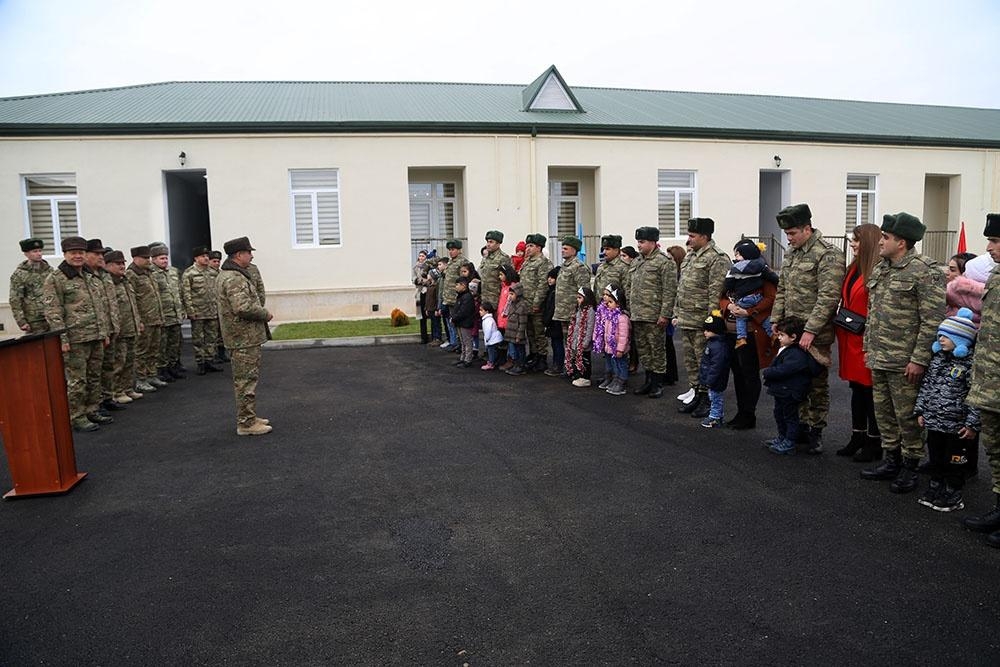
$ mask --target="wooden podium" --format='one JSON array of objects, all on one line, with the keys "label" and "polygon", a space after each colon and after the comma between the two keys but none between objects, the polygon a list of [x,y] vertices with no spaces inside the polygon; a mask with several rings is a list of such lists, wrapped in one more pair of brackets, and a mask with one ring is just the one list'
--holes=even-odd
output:
[{"label": "wooden podium", "polygon": [[3,499],[66,493],[87,475],[77,472],[59,331],[28,335],[0,342],[0,415],[0,431],[14,487]]}]

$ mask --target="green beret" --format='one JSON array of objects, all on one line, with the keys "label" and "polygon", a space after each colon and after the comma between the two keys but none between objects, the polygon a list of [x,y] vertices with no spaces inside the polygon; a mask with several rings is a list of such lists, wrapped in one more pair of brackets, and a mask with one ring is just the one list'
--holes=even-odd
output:
[{"label": "green beret", "polygon": [[785,229],[796,227],[801,227],[807,225],[811,225],[811,211],[808,205],[803,203],[786,207],[777,213],[776,219],[780,228]]},{"label": "green beret", "polygon": [[29,238],[20,241],[20,247],[22,252],[27,252],[33,250],[44,248],[44,243],[41,239],[35,238]]},{"label": "green beret", "polygon": [[491,230],[486,233],[485,238],[486,242],[492,240],[498,243],[502,243],[504,239],[504,235],[503,232],[496,230]]},{"label": "green beret", "polygon": [[657,227],[646,226],[635,229],[635,239],[638,241],[658,241],[660,237],[660,232]]},{"label": "green beret", "polygon": [[992,213],[987,214],[986,225],[984,231],[984,236],[988,238],[994,237],[1000,237],[1000,214]]},{"label": "green beret", "polygon": [[87,251],[87,240],[78,236],[72,236],[62,239],[61,245],[62,251],[77,250]]},{"label": "green beret", "polygon": [[688,232],[706,235],[710,235],[714,233],[715,225],[714,220],[710,218],[693,218],[688,220]]},{"label": "green beret", "polygon": [[446,242],[446,249],[462,249],[463,247],[462,241],[458,239],[452,239]]},{"label": "green beret", "polygon": [[542,234],[528,234],[525,240],[525,244],[532,244],[537,246],[540,248],[544,248],[548,239]]},{"label": "green beret", "polygon": [[561,239],[561,245],[573,247],[576,251],[580,250],[582,246],[582,242],[579,238],[572,236],[566,236]]},{"label": "green beret", "polygon": [[894,215],[885,215],[883,219],[882,231],[913,242],[919,241],[923,238],[926,228],[919,219],[912,215],[904,212],[901,212]]},{"label": "green beret", "polygon": [[619,235],[607,235],[601,237],[601,248],[609,248],[620,249],[622,246],[622,237]]}]

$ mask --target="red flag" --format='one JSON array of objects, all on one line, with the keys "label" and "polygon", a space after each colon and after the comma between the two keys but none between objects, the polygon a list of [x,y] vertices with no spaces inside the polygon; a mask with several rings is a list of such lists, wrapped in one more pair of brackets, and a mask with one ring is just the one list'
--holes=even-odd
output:
[{"label": "red flag", "polygon": [[966,236],[965,231],[964,221],[962,221],[959,233],[957,252],[959,254],[967,252]]}]

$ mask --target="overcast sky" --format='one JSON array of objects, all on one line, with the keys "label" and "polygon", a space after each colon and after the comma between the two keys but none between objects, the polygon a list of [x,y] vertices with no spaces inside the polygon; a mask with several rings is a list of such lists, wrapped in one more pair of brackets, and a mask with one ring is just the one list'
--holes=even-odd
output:
[{"label": "overcast sky", "polygon": [[529,1],[486,2],[449,0],[417,2],[374,0],[337,1],[177,0],[0,0],[0,97],[183,80],[444,81],[527,84],[554,63],[570,85],[765,94],[1000,108],[1000,56],[996,47],[1000,29],[1000,0],[810,1],[713,2],[709,0]]}]

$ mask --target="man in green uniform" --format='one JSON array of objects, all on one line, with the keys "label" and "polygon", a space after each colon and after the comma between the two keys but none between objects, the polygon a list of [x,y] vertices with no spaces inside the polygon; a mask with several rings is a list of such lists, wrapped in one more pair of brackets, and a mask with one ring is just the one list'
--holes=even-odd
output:
[{"label": "man in green uniform", "polygon": [[651,398],[662,397],[666,363],[664,332],[673,317],[677,289],[676,264],[657,247],[660,235],[659,229],[655,227],[639,227],[635,233],[639,256],[628,265],[627,286],[627,300],[640,361],[646,373],[644,384],[632,393],[639,395],[647,395]]},{"label": "man in green uniform", "polygon": [[112,277],[105,267],[104,254],[106,250],[101,239],[89,239],[85,259],[86,266],[101,285],[100,297],[101,309],[109,332],[109,342],[103,353],[100,383],[101,400],[100,409],[106,411],[121,411],[125,407],[114,400],[114,366],[120,328],[120,320],[117,297]]},{"label": "man in green uniform", "polygon": [[987,251],[996,263],[988,279],[983,296],[980,327],[973,362],[970,393],[966,397],[967,404],[979,409],[981,421],[981,441],[987,453],[991,470],[992,490],[996,498],[995,508],[983,515],[967,517],[964,522],[965,526],[978,532],[989,532],[986,543],[1000,549],[1000,214],[988,214],[984,234],[987,238]]},{"label": "man in green uniform", "polygon": [[[573,236],[567,236],[561,239],[561,250],[562,262],[555,288],[555,305],[553,319],[561,323],[564,341],[568,331],[568,322],[573,318],[577,305],[576,299],[577,291],[582,287],[590,288],[593,276],[591,270],[579,260],[578,254],[582,246],[582,240]],[[553,369],[562,371],[565,369]]]},{"label": "man in green uniform", "polygon": [[216,274],[209,265],[209,250],[207,246],[198,246],[193,249],[194,262],[182,275],[181,293],[184,310],[191,321],[191,333],[198,374],[203,375],[210,372],[222,371],[212,363],[216,350],[216,342],[219,336],[218,319],[218,304],[216,292]]},{"label": "man in green uniform", "polygon": [[143,393],[154,392],[167,385],[156,376],[163,321],[163,313],[157,284],[153,277],[149,246],[138,246],[131,248],[132,264],[127,268],[126,277],[133,290],[143,326],[136,341],[136,390]]},{"label": "man in green uniform", "polygon": [[253,277],[247,270],[253,258],[254,249],[246,236],[225,242],[224,247],[227,256],[217,281],[218,307],[223,338],[231,356],[235,397],[237,409],[237,436],[263,435],[272,431],[269,420],[258,417],[256,411],[256,394],[261,358],[261,346],[268,338],[267,323],[274,317],[262,305]]},{"label": "man in green uniform", "polygon": [[[220,270],[222,259],[222,255],[221,251],[213,250],[209,252],[209,268],[214,278],[217,278]],[[220,329],[216,343],[216,354],[214,360],[215,363],[227,363],[229,360],[225,350]]]},{"label": "man in green uniform", "polygon": [[126,404],[143,397],[141,393],[135,391],[135,349],[136,339],[143,327],[133,289],[125,277],[126,266],[124,254],[120,251],[108,251],[104,257],[106,271],[112,276],[119,316],[119,330],[113,356],[113,379],[112,383],[115,401],[120,404]]},{"label": "man in green uniform", "polygon": [[879,465],[861,472],[862,478],[870,480],[892,480],[891,492],[905,493],[916,489],[918,476],[916,470],[924,451],[921,428],[914,413],[920,382],[932,358],[931,347],[935,340],[938,326],[945,317],[945,274],[934,260],[916,252],[913,245],[923,237],[926,227],[915,217],[903,212],[884,216],[879,251],[881,258],[868,282],[869,306],[863,340],[866,364],[872,371],[875,417],[881,434],[885,458]]},{"label": "man in green uniform", "polygon": [[161,242],[154,242],[149,246],[152,263],[152,276],[157,286],[163,314],[163,325],[157,362],[157,378],[163,382],[170,383],[182,377],[174,367],[175,351],[179,350],[181,335],[182,309],[179,296],[175,297],[169,270],[169,256],[167,246]]},{"label": "man in green uniform", "polygon": [[481,279],[480,292],[481,302],[488,302],[497,305],[501,289],[499,274],[499,266],[511,264],[511,257],[500,249],[504,238],[503,232],[496,230],[486,232],[485,238],[487,254],[482,258],[478,271]]},{"label": "man in green uniform", "polygon": [[548,272],[552,269],[552,263],[542,252],[547,240],[543,234],[528,234],[525,240],[524,261],[519,272],[523,293],[522,297],[529,306],[527,333],[530,349],[526,363],[526,369],[530,372],[543,372],[547,369],[548,341],[543,321],[543,310],[548,288],[547,281]]},{"label": "man in green uniform", "polygon": [[[822,432],[826,425],[829,408],[829,384],[828,371],[832,362],[831,347],[835,338],[833,320],[840,300],[842,284],[846,270],[844,255],[839,249],[823,240],[821,232],[812,227],[811,212],[807,204],[788,206],[777,214],[777,222],[784,231],[790,248],[784,257],[770,322],[775,323],[788,316],[798,316],[806,322],[805,331],[798,342],[800,348],[810,353],[823,368],[813,379],[812,386],[800,408],[801,431],[808,436],[808,453],[814,454],[822,453]],[[776,324],[771,325],[776,335]]]},{"label": "man in green uniform", "polygon": [[626,274],[629,267],[621,257],[622,237],[617,235],[606,235],[601,237],[601,244],[604,260],[598,266],[593,284],[593,289],[599,300],[604,289],[613,282],[624,288]]},{"label": "man in green uniform", "polygon": [[48,330],[42,303],[42,289],[46,279],[53,269],[43,257],[44,241],[36,238],[20,240],[20,247],[26,259],[19,264],[10,278],[9,302],[13,316],[18,327],[25,333],[40,333]]},{"label": "man in green uniform", "polygon": [[462,253],[463,243],[458,239],[452,239],[446,242],[446,247],[449,259],[443,278],[442,289],[442,307],[441,312],[443,320],[446,324],[448,333],[447,345],[441,345],[447,351],[453,351],[458,349],[458,332],[451,321],[450,312],[457,300],[457,292],[454,285],[460,276],[460,267],[469,261]]}]

